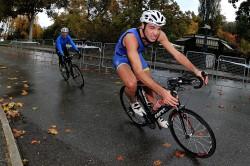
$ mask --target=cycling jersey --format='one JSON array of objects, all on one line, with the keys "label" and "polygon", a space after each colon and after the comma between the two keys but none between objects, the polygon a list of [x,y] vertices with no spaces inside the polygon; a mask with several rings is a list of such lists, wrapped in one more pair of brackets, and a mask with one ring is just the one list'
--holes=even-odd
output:
[{"label": "cycling jersey", "polygon": [[117,43],[115,48],[115,52],[113,58],[113,65],[115,69],[118,69],[119,66],[123,64],[128,64],[130,67],[131,65],[128,58],[127,53],[126,47],[123,44],[123,39],[127,33],[133,33],[135,36],[138,42],[138,48],[137,50],[142,64],[142,68],[145,69],[149,68],[148,67],[148,65],[146,61],[143,57],[143,53],[145,49],[145,47],[140,36],[139,29],[135,28],[131,28],[122,34]]},{"label": "cycling jersey", "polygon": [[67,51],[66,44],[70,44],[75,51],[79,51],[77,47],[74,43],[70,36],[68,35],[67,34],[66,38],[63,38],[61,34],[56,40],[56,51],[59,56],[63,56],[65,51],[66,49]]}]

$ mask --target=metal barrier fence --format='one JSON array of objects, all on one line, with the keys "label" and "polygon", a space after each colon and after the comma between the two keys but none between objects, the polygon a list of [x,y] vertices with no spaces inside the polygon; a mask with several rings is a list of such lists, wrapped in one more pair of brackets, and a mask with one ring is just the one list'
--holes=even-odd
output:
[{"label": "metal barrier fence", "polygon": [[107,70],[108,68],[112,68],[112,57],[113,57],[116,44],[117,43],[104,43],[103,48],[102,64],[101,66],[103,67]]},{"label": "metal barrier fence", "polygon": [[97,66],[100,70],[101,66],[102,54],[102,43],[100,42],[93,42],[87,41],[87,43],[86,41],[82,47],[78,47],[80,48],[82,53],[83,53],[82,64],[83,64],[87,67],[89,65],[93,66]]},{"label": "metal barrier fence", "polygon": [[[215,80],[215,84],[219,86],[226,86],[240,88],[245,87],[246,89],[250,89],[250,65],[247,66],[246,59],[226,56],[221,55],[216,62],[216,56],[210,53],[196,52],[192,51],[188,51],[186,55],[187,57],[193,64],[201,69],[206,70],[210,74],[214,76]],[[92,65],[96,66],[100,69],[102,67],[106,69],[108,68],[112,68],[112,58],[115,48],[115,43],[110,43],[92,42],[88,41],[84,43],[76,43],[78,47],[79,47],[83,54],[83,59],[79,62],[80,66],[85,65],[85,67]],[[165,49],[166,48],[159,47],[154,50],[153,47],[147,47],[144,53],[144,56],[155,73],[161,73],[154,70],[159,69],[167,69],[170,74],[178,71],[182,72],[186,69],[181,65],[179,65],[176,61]],[[58,60],[54,47],[42,47],[35,42],[29,43],[26,41],[12,41],[11,46],[17,49],[18,54],[24,54],[28,49],[30,56],[33,56],[34,62],[43,62],[49,64],[57,64]],[[35,54],[29,52],[33,51]]]},{"label": "metal barrier fence", "polygon": [[230,87],[242,88],[244,85],[246,77],[246,73],[247,67],[246,69],[247,64],[246,63],[246,59],[244,58],[231,57],[227,56],[220,55],[218,59],[218,63],[216,75],[216,85]]},{"label": "metal barrier fence", "polygon": [[184,67],[183,67],[179,64],[178,63],[173,57],[173,56],[168,53],[165,48],[161,47],[157,47],[159,48],[156,48],[154,54],[152,55],[154,55],[152,59],[153,64],[153,68],[154,70],[158,69],[162,69],[162,68],[166,69],[167,67],[167,69],[182,70],[180,71],[184,70]]},{"label": "metal barrier fence", "polygon": [[186,54],[187,58],[197,67],[200,69],[205,70],[209,69],[214,70],[215,68],[215,63],[216,57],[215,55],[211,53],[199,52],[192,51],[188,51]]}]

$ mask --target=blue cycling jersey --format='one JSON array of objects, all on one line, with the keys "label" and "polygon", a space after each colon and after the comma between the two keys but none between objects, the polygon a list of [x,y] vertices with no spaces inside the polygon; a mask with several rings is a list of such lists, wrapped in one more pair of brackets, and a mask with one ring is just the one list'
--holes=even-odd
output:
[{"label": "blue cycling jersey", "polygon": [[62,56],[63,54],[64,56],[64,50],[66,50],[66,44],[70,44],[75,51],[79,51],[77,47],[71,38],[70,35],[67,35],[66,38],[63,38],[61,34],[56,40],[56,50],[60,53],[58,54]]},{"label": "blue cycling jersey", "polygon": [[143,57],[143,53],[145,49],[145,47],[140,36],[139,29],[135,28],[130,28],[132,29],[129,29],[125,32],[122,34],[117,43],[115,48],[115,52],[113,58],[113,65],[117,70],[119,66],[123,64],[128,64],[130,67],[131,65],[127,56],[127,51],[124,45],[123,44],[123,39],[127,33],[133,33],[135,36],[138,42],[138,46],[139,45],[137,50],[142,64],[142,68],[144,69],[148,68],[148,65],[146,61]]}]

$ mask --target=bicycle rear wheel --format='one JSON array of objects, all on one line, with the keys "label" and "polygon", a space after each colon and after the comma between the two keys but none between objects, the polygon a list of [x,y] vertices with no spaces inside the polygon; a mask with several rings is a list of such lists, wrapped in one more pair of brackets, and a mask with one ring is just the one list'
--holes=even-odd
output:
[{"label": "bicycle rear wheel", "polygon": [[72,78],[77,87],[82,88],[83,88],[84,84],[84,79],[82,74],[78,66],[74,64],[72,64],[72,74],[71,72]]},{"label": "bicycle rear wheel", "polygon": [[[136,125],[143,126],[147,125],[147,122],[145,118],[136,114],[132,109],[130,105],[130,101],[125,92],[125,86],[123,86],[120,90],[120,100],[124,110],[128,116]],[[141,102],[141,106],[143,106],[142,104]]]},{"label": "bicycle rear wheel", "polygon": [[[174,111],[170,114],[169,119],[170,130],[174,138],[179,145],[189,154],[196,157],[203,158],[207,158],[211,156],[215,152],[216,146],[216,140],[213,132],[209,125],[205,122],[206,121],[199,116],[199,115],[192,111],[187,109],[183,109],[179,111]],[[185,132],[186,129],[186,134]]]},{"label": "bicycle rear wheel", "polygon": [[65,64],[59,64],[59,68],[61,75],[64,79],[66,82],[69,78],[69,73]]}]

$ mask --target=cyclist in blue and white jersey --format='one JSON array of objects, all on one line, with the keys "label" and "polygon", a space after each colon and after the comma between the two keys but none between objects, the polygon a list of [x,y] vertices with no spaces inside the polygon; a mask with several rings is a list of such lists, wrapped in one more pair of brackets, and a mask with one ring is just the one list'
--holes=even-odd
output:
[{"label": "cyclist in blue and white jersey", "polygon": [[[172,46],[168,39],[166,35],[160,28],[165,25],[166,19],[159,11],[155,10],[148,10],[144,11],[140,19],[142,25],[138,28],[133,28],[128,30],[122,34],[118,41],[116,45],[115,52],[113,58],[113,64],[119,76],[125,85],[126,86],[125,91],[126,94],[129,98],[131,107],[137,115],[142,116],[145,112],[137,100],[135,96],[137,85],[137,81],[142,82],[148,88],[147,93],[147,98],[154,106],[156,103],[154,96],[155,94],[159,95],[162,99],[163,103],[175,107],[178,103],[178,99],[172,96],[169,90],[165,89],[159,84],[152,79],[147,62],[144,59],[142,54],[146,46],[151,44],[157,42],[161,43],[164,48],[181,64],[185,67],[203,80],[207,85],[208,79],[206,76],[205,81],[201,74],[201,70],[197,69],[186,57]],[[160,117],[157,121],[160,126],[164,128],[168,128],[167,121]]]},{"label": "cyclist in blue and white jersey", "polygon": [[56,40],[56,52],[59,58],[59,64],[65,63],[64,62],[64,56],[68,56],[69,55],[68,50],[66,46],[68,44],[70,44],[75,51],[79,54],[80,54],[80,51],[79,50],[73,41],[69,34],[69,29],[67,27],[63,27],[61,30],[61,35],[58,36]]}]

